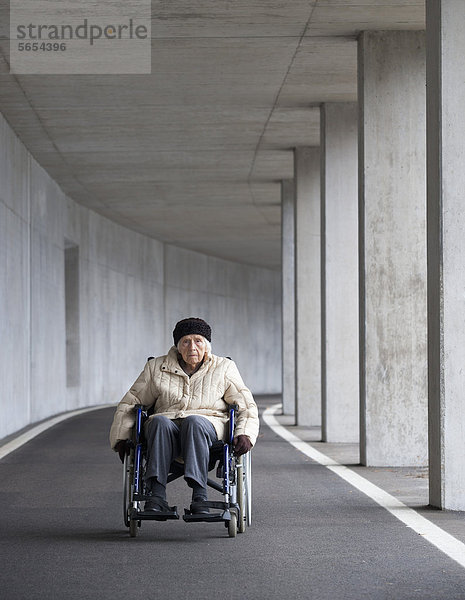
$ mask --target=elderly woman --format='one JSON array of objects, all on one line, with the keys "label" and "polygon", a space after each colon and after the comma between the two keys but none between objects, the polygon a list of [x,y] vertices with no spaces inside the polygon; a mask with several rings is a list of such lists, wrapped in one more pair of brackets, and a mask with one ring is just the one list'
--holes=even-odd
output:
[{"label": "elderly woman", "polygon": [[242,455],[251,449],[257,438],[259,424],[257,407],[250,391],[244,384],[235,363],[230,359],[213,355],[211,351],[211,328],[203,319],[191,317],[177,322],[173,333],[174,345],[166,355],[148,361],[139,377],[118,405],[110,433],[110,444],[123,461],[135,421],[134,406],[138,404],[153,408],[154,413],[146,423],[147,457],[145,477],[149,498],[145,503],[144,511],[166,512],[170,510],[166,498],[166,485],[171,463],[177,456],[182,456],[184,463],[184,477],[192,492],[191,512],[196,513],[208,513],[208,508],[202,505],[207,499],[207,483],[209,450],[213,442],[227,437],[228,405],[238,406],[234,443],[235,455]]}]

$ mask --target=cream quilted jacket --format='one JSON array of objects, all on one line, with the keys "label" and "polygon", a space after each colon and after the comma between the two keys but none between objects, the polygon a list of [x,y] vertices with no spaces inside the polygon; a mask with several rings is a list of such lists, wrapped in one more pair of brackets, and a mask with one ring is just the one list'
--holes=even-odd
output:
[{"label": "cream quilted jacket", "polygon": [[154,405],[154,413],[174,420],[192,415],[200,415],[206,417],[214,425],[219,439],[224,439],[227,435],[228,405],[238,405],[235,435],[246,434],[254,445],[259,431],[258,410],[250,390],[245,386],[234,362],[230,359],[210,354],[206,354],[203,364],[199,370],[190,377],[179,366],[177,349],[173,346],[167,355],[148,361],[139,377],[117,406],[110,434],[111,447],[114,448],[118,441],[130,438],[135,421],[134,405],[141,404],[148,408]]}]

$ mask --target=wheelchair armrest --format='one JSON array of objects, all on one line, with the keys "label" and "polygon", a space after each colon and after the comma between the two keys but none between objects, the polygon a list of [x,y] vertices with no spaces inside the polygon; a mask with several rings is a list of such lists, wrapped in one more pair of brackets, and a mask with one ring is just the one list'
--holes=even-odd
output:
[{"label": "wheelchair armrest", "polygon": [[140,442],[143,432],[143,426],[147,418],[147,410],[145,406],[140,404],[134,406],[136,414],[135,425],[134,431],[136,444]]}]

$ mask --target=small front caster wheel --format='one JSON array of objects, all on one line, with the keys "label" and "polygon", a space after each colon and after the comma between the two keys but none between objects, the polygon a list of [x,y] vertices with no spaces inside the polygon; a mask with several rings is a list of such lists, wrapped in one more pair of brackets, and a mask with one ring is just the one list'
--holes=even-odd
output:
[{"label": "small front caster wheel", "polygon": [[231,513],[231,518],[228,524],[228,531],[229,537],[236,537],[237,533],[237,516],[235,513]]},{"label": "small front caster wheel", "polygon": [[130,537],[136,537],[138,532],[139,524],[137,520],[131,519],[129,525]]}]

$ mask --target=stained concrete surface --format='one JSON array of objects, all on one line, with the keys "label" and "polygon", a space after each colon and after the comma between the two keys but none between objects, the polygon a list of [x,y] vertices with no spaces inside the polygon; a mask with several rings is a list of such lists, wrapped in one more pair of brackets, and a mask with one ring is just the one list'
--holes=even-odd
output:
[{"label": "stained concrete surface", "polygon": [[[465,594],[465,570],[336,475],[304,456],[262,424],[261,434],[253,454],[253,525],[235,539],[229,539],[222,524],[187,524],[183,522],[143,523],[138,537],[131,540],[121,520],[121,464],[108,447],[107,438],[113,407],[73,418],[47,431],[0,462],[1,589],[4,600],[55,598],[71,599],[184,598],[198,600],[215,595],[232,600],[295,598],[319,600],[359,600],[462,599]],[[189,502],[187,487],[180,480],[169,487],[169,500],[181,508]],[[262,408],[275,399],[259,399]]]},{"label": "stained concrete surface", "polygon": [[423,32],[398,32],[364,32],[359,39],[359,162],[360,176],[359,237],[360,259],[359,277],[360,335],[360,421],[362,461],[366,464],[381,466],[426,465],[428,444],[427,333],[426,274],[427,267],[426,248],[425,36]]}]

